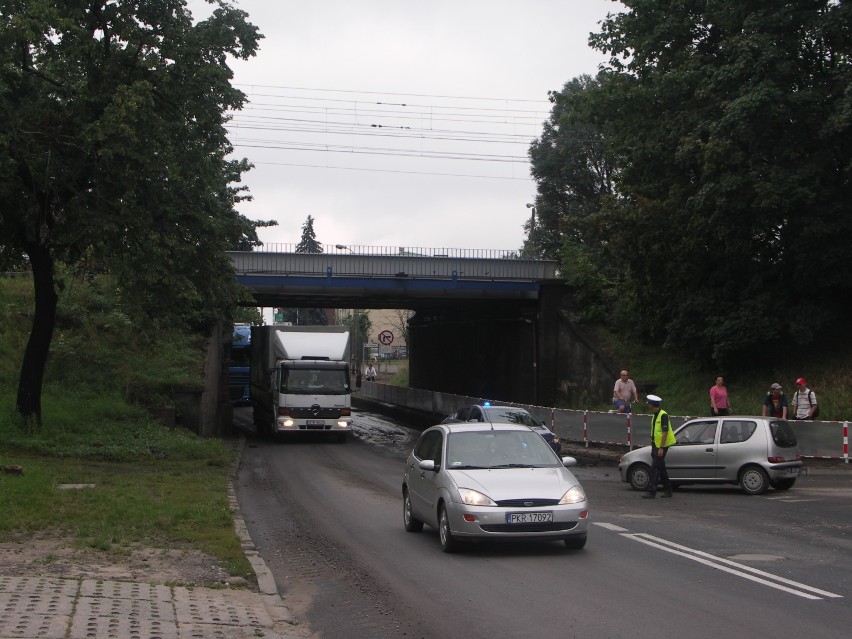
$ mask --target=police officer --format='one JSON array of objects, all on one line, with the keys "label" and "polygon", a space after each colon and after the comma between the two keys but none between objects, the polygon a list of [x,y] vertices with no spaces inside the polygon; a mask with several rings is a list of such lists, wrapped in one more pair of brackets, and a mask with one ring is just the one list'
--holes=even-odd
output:
[{"label": "police officer", "polygon": [[653,413],[651,427],[652,463],[648,491],[641,496],[644,498],[651,499],[655,498],[658,481],[662,481],[664,490],[662,497],[672,497],[672,489],[671,482],[666,469],[665,458],[669,446],[675,443],[674,431],[671,425],[667,412],[661,409],[662,399],[656,395],[647,395],[647,403]]}]

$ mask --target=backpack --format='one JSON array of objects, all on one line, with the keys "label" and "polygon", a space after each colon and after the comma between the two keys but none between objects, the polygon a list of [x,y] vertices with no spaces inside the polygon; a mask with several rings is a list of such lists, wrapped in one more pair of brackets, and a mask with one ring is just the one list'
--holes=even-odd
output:
[{"label": "backpack", "polygon": [[[810,419],[817,420],[820,411],[818,403]],[[813,406],[812,395],[813,397],[813,391],[809,390],[807,397],[809,406]],[[796,391],[794,400],[794,404],[798,409],[799,392],[800,391]]]}]

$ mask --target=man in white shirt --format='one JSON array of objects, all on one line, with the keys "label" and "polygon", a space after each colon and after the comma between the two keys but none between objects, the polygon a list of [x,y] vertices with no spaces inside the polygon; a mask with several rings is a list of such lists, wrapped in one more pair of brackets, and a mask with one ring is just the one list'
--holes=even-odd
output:
[{"label": "man in white shirt", "polygon": [[632,413],[631,398],[634,402],[638,402],[638,398],[636,386],[632,379],[629,379],[629,374],[627,370],[622,370],[619,379],[616,380],[613,392],[613,405],[618,413]]},{"label": "man in white shirt", "polygon": [[793,408],[792,412],[794,420],[811,420],[816,419],[819,410],[817,400],[814,392],[807,387],[807,380],[801,377],[796,380],[798,389],[794,394],[792,400]]}]

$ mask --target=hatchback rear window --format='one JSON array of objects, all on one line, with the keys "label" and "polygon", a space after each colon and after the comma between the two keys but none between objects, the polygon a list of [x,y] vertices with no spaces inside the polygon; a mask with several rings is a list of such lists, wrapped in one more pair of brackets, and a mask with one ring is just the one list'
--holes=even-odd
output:
[{"label": "hatchback rear window", "polygon": [[776,445],[783,448],[797,447],[797,439],[794,431],[791,425],[785,420],[774,420],[769,423],[772,439]]}]

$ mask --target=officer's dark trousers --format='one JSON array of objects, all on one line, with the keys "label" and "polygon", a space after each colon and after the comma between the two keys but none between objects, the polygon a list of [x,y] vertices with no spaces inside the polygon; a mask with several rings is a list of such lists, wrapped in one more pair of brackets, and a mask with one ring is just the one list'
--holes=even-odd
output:
[{"label": "officer's dark trousers", "polygon": [[664,490],[667,494],[671,494],[672,486],[667,471],[665,460],[668,448],[663,448],[663,454],[661,457],[658,453],[659,449],[652,446],[652,461],[649,486],[648,491],[652,494],[656,493],[658,483],[662,482]]}]

